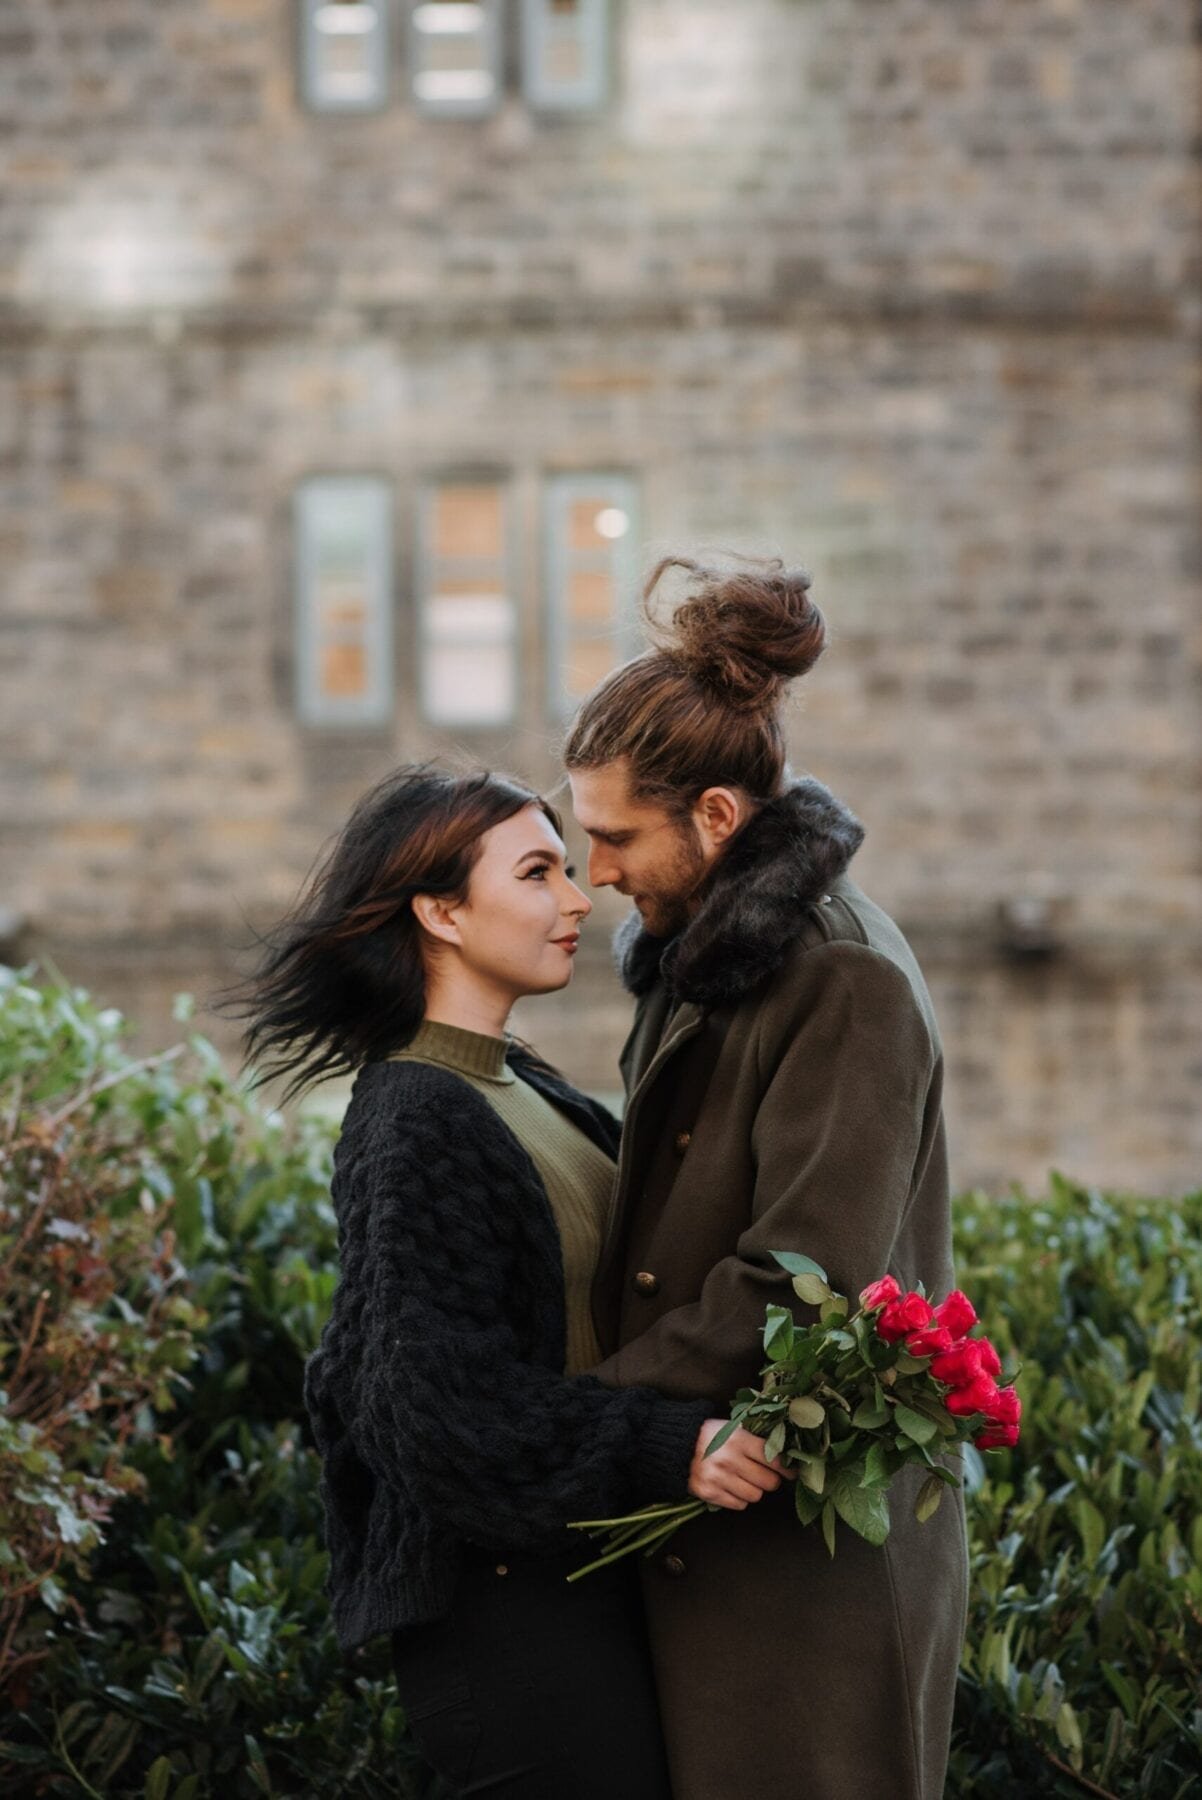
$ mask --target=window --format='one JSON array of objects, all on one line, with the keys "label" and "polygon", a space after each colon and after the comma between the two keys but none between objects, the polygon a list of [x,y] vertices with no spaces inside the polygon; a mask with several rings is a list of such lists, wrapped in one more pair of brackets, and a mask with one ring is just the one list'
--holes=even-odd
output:
[{"label": "window", "polygon": [[500,92],[500,38],[497,15],[497,0],[422,0],[411,8],[409,39],[413,97],[424,112],[448,116],[476,116],[494,109]]},{"label": "window", "polygon": [[636,486],[628,476],[568,474],[550,477],[546,492],[546,589],[548,601],[549,692],[552,716],[568,717],[591,688],[620,662],[636,651],[633,598],[637,577]]},{"label": "window", "polygon": [[517,701],[516,620],[509,576],[508,499],[505,487],[494,479],[446,480],[425,489],[419,516],[419,574],[421,598],[421,707],[428,722],[441,726],[492,727],[512,720]]},{"label": "window", "polygon": [[319,111],[364,111],[382,106],[388,94],[387,8],[391,0],[302,0],[301,83],[305,103]]},{"label": "window", "polygon": [[297,706],[305,723],[326,726],[369,726],[390,723],[393,709],[392,659],[391,496],[388,482],[374,477],[330,476],[311,478],[298,489],[295,500],[297,647]]},{"label": "window", "polygon": [[608,82],[608,0],[523,0],[522,29],[523,75],[525,94],[532,106],[549,110],[575,110],[596,107],[604,100]]}]

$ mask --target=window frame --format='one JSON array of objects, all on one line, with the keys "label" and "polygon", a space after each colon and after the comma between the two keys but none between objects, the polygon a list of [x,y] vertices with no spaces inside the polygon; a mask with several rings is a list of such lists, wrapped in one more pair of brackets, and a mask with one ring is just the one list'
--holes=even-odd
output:
[{"label": "window frame", "polygon": [[[517,586],[516,513],[514,483],[511,471],[493,466],[453,466],[423,473],[417,486],[414,554],[417,712],[423,726],[430,731],[485,733],[510,729],[521,720],[523,710],[522,661],[523,615]],[[493,487],[500,496],[502,543],[497,565],[503,596],[509,605],[510,633],[503,647],[510,657],[510,707],[504,718],[450,720],[433,717],[427,697],[427,657],[431,645],[429,601],[435,595],[434,574],[441,569],[462,570],[471,560],[436,556],[433,551],[433,506],[440,490],[458,487]]]},{"label": "window frame", "polygon": [[[294,706],[297,720],[313,729],[373,730],[393,725],[395,712],[394,619],[395,601],[393,487],[388,477],[375,473],[324,472],[307,476],[295,487],[292,498]],[[313,498],[332,500],[356,491],[368,501],[365,567],[368,613],[363,635],[367,665],[367,687],[363,697],[333,699],[322,692],[320,678],[321,621],[317,606],[316,538],[320,528],[320,511]]]},{"label": "window frame", "polygon": [[406,0],[407,14],[405,23],[407,68],[406,75],[408,98],[421,116],[430,118],[469,119],[485,117],[497,111],[504,98],[504,48],[500,0],[467,0],[479,7],[484,17],[485,29],[480,35],[486,54],[486,65],[493,78],[491,93],[475,98],[432,100],[418,93],[417,80],[423,69],[421,48],[426,35],[416,21],[417,12],[430,0]]},{"label": "window frame", "polygon": [[625,511],[631,524],[622,538],[613,540],[615,607],[613,625],[617,664],[634,656],[639,648],[636,599],[639,564],[640,483],[635,472],[612,469],[555,470],[544,473],[542,503],[544,554],[544,609],[546,656],[546,700],[549,719],[561,724],[569,720],[581,702],[570,695],[564,677],[571,634],[566,609],[559,601],[566,591],[573,555],[568,543],[568,512],[573,501],[591,498],[604,489],[607,503]]},{"label": "window frame", "polygon": [[585,73],[578,84],[547,84],[541,74],[543,49],[550,18],[550,0],[522,0],[521,23],[521,71],[523,95],[528,105],[540,113],[584,113],[599,110],[609,98],[611,41],[610,0],[576,0],[582,11],[580,23]]},{"label": "window frame", "polygon": [[372,0],[376,16],[376,28],[364,35],[372,40],[372,67],[374,79],[371,93],[365,96],[328,97],[320,93],[320,70],[318,50],[322,35],[315,19],[328,0],[299,0],[298,65],[298,84],[302,102],[308,111],[318,115],[361,114],[379,112],[387,107],[391,98],[391,0]]}]

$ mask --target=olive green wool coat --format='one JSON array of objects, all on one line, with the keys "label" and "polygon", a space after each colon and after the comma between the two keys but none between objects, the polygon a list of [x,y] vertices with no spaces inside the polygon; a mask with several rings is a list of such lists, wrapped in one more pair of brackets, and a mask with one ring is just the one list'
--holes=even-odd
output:
[{"label": "olive green wool coat", "polygon": [[[885,1272],[938,1298],[954,1286],[939,1033],[923,977],[899,929],[844,873],[864,833],[852,815],[818,782],[803,779],[753,817],[718,863],[699,912],[674,940],[652,939],[632,916],[617,935],[619,966],[638,1007],[622,1062],[628,1100],[615,1197],[592,1298],[604,1359],[596,1373],[612,1385],[648,1384],[672,1396],[711,1399],[715,1416],[725,1416],[736,1389],[758,1379],[766,1304],[790,1303],[800,1321],[812,1318],[769,1252],[800,1251],[821,1263],[835,1288],[851,1297]],[[766,1785],[783,1800],[941,1800],[958,1663],[966,1619],[967,1550],[962,1496],[949,1488],[935,1517],[919,1525],[912,1510],[922,1471],[905,1470],[891,1491],[892,1536],[874,1549],[840,1523],[833,1562],[818,1527],[796,1523],[790,1483],[740,1513],[716,1512],[690,1524],[644,1570],[645,1599],[676,1800],[739,1800]]]}]

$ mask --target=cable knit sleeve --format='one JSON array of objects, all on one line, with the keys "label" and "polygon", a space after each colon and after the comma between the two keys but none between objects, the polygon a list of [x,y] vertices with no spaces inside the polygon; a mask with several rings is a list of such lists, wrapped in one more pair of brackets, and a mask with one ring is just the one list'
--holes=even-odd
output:
[{"label": "cable knit sleeve", "polygon": [[[668,1399],[648,1387],[609,1389],[590,1375],[568,1377],[531,1359],[518,1331],[563,1302],[558,1240],[553,1228],[532,1230],[530,1208],[545,1201],[530,1181],[532,1166],[520,1146],[457,1081],[455,1125],[449,1130],[447,1106],[416,1107],[376,1150],[366,1170],[360,1203],[348,1213],[347,1253],[362,1252],[364,1293],[354,1430],[358,1454],[377,1477],[411,1491],[431,1516],[471,1539],[537,1550],[564,1547],[563,1528],[569,1519],[605,1516],[640,1504],[685,1497],[693,1447],[708,1406]],[[454,1077],[424,1072],[427,1094]]]}]

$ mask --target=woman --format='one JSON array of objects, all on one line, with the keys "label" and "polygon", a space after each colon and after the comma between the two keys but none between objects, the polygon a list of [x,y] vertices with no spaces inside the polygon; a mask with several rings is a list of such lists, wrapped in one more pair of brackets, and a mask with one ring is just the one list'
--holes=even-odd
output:
[{"label": "woman", "polygon": [[460,778],[424,766],[394,773],[361,800],[301,904],[275,937],[246,1004],[248,1055],[271,1052],[270,1072],[291,1074],[289,1096],[322,1074],[357,1071],[336,1152],[332,1193],[339,1220],[340,1280],[320,1346],[306,1364],[305,1399],[321,1456],[332,1616],[343,1650],[388,1632],[399,1694],[418,1748],[458,1792],[551,1800],[668,1800],[669,1790],[635,1571],[624,1563],[569,1585],[588,1548],[565,1524],[691,1493],[737,1510],[780,1484],[757,1441],[739,1432],[711,1458],[702,1454],[717,1425],[706,1402],[667,1399],[646,1386],[614,1391],[583,1372],[600,1360],[588,1299],[613,1181],[617,1123],[505,1031],[517,998],[564,988],[589,904],[566,865],[559,821],[551,806],[517,783],[484,773]]}]

